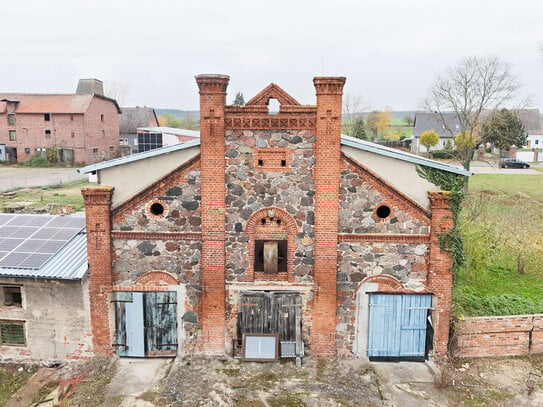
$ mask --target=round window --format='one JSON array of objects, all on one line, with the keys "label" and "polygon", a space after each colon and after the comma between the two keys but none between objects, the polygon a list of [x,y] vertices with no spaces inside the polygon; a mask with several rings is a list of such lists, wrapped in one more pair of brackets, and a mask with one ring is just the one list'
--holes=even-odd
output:
[{"label": "round window", "polygon": [[376,213],[377,217],[381,218],[379,219],[384,219],[391,215],[391,210],[389,206],[385,205],[382,205],[377,208]]},{"label": "round window", "polygon": [[152,214],[156,216],[160,216],[164,214],[164,206],[160,203],[153,203],[150,207],[150,209],[149,209],[151,213]]}]

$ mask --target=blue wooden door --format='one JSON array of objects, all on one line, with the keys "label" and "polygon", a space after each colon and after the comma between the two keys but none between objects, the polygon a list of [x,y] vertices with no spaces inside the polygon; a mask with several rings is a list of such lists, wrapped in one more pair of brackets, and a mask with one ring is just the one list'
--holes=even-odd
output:
[{"label": "blue wooden door", "polygon": [[428,311],[431,307],[431,295],[406,295],[384,294],[370,294],[370,301],[368,343],[368,357],[424,357],[426,346],[426,328]]},{"label": "blue wooden door", "polygon": [[143,293],[139,292],[115,292],[116,316],[116,341],[115,345],[119,356],[136,357],[145,357],[145,352],[144,314],[144,304]]},{"label": "blue wooden door", "polygon": [[116,353],[120,356],[134,357],[157,356],[175,356],[177,348],[177,310],[176,292],[114,292],[116,328],[115,341]]}]

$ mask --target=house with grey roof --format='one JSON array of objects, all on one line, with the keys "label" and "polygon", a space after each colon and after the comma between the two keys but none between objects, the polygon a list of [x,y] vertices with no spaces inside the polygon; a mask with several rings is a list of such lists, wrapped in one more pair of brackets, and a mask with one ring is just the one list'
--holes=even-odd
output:
[{"label": "house with grey roof", "polygon": [[139,152],[138,147],[138,140],[137,129],[141,127],[158,126],[159,124],[154,108],[148,107],[138,107],[122,107],[119,117],[119,132],[120,144],[123,146],[129,146],[131,153],[135,153]]},{"label": "house with grey roof", "polygon": [[0,361],[37,361],[54,363],[85,358],[92,355],[88,284],[87,279],[87,242],[84,216],[77,214],[70,216],[47,215],[9,214],[1,213],[0,218]]}]

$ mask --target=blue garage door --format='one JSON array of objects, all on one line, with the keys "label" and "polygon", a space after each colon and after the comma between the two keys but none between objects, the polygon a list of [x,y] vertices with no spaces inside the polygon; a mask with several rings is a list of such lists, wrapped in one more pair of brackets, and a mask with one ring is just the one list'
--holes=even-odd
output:
[{"label": "blue garage door", "polygon": [[431,307],[432,295],[407,295],[385,294],[370,294],[369,329],[368,336],[368,357],[425,357],[428,312]]}]

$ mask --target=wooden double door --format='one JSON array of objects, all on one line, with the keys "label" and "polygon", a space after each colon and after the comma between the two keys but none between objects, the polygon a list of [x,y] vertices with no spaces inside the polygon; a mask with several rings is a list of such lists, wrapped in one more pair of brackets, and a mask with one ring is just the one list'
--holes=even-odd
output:
[{"label": "wooden double door", "polygon": [[238,308],[238,320],[237,327],[239,340],[246,334],[277,334],[280,342],[280,356],[285,357],[303,356],[303,346],[301,336],[301,325],[302,299],[300,293],[279,291],[245,291],[240,293]]},{"label": "wooden double door", "polygon": [[177,356],[177,293],[172,291],[165,292],[114,292],[116,331],[116,353],[120,356],[134,357]]}]

